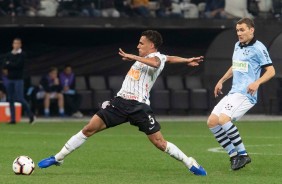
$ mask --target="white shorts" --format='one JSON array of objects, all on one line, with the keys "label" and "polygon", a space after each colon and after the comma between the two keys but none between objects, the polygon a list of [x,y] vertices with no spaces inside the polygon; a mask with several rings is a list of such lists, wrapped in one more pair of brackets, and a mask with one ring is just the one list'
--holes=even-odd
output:
[{"label": "white shorts", "polygon": [[218,116],[221,114],[224,114],[230,117],[231,119],[231,121],[236,121],[240,119],[246,112],[252,108],[255,104],[252,104],[248,98],[244,95],[239,93],[235,93],[233,94],[229,94],[227,95],[223,98],[220,101],[214,108],[212,112],[212,114],[214,114]]}]

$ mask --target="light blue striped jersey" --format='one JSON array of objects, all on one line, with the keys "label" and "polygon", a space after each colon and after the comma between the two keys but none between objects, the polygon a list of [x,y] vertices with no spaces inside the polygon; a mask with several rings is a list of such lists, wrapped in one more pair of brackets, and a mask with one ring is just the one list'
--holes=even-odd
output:
[{"label": "light blue striped jersey", "polygon": [[247,96],[251,103],[257,103],[257,93],[253,96],[247,93],[247,86],[257,80],[260,76],[262,68],[268,66],[272,65],[272,61],[264,44],[254,38],[249,44],[243,45],[239,42],[236,43],[235,46],[232,59],[232,64],[233,78],[232,87],[229,94],[236,93],[240,93]]}]

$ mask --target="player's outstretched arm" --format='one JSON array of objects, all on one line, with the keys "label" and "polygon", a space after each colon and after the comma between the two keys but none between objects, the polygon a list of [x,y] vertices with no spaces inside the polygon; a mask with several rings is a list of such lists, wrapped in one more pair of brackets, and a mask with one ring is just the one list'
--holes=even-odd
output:
[{"label": "player's outstretched arm", "polygon": [[224,75],[218,82],[215,87],[214,92],[215,97],[216,97],[220,94],[224,94],[222,92],[223,83],[227,80],[233,76],[232,69],[232,67],[230,67],[226,73]]},{"label": "player's outstretched arm", "polygon": [[157,57],[147,58],[138,56],[131,54],[129,54],[125,52],[120,48],[119,49],[119,54],[122,58],[123,60],[128,61],[138,61],[145,64],[155,68],[158,68],[160,66],[161,62],[159,58]]},{"label": "player's outstretched arm", "polygon": [[189,66],[198,66],[200,62],[202,62],[204,58],[203,56],[189,58],[185,58],[176,56],[167,56],[167,62],[170,63],[185,63]]},{"label": "player's outstretched arm", "polygon": [[247,91],[249,93],[252,95],[256,95],[255,94],[258,89],[260,85],[266,82],[271,79],[271,78],[275,76],[275,70],[273,66],[268,66],[264,68],[265,70],[264,74],[257,80],[249,85]]}]

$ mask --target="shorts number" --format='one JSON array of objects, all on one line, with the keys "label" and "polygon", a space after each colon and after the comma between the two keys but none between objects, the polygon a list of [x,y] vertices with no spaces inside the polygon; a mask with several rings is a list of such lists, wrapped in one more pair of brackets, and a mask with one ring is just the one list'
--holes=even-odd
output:
[{"label": "shorts number", "polygon": [[155,122],[154,118],[150,115],[148,116],[150,124],[153,124],[151,125],[155,124]]}]

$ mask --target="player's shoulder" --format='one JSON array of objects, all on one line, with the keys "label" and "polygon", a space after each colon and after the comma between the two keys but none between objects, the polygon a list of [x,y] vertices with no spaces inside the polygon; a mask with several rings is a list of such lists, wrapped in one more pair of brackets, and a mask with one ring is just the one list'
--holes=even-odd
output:
[{"label": "player's shoulder", "polygon": [[266,47],[261,41],[257,40],[254,44],[254,46],[253,44],[254,48],[257,52],[258,53],[266,55],[268,55],[268,52]]},{"label": "player's shoulder", "polygon": [[259,59],[266,59],[266,61],[271,62],[271,61],[268,51],[266,47],[261,41],[257,40],[254,45],[254,49],[256,50],[257,55]]},{"label": "player's shoulder", "polygon": [[150,53],[149,56],[150,57],[159,56],[163,56],[165,55],[159,52],[152,52],[154,53]]},{"label": "player's shoulder", "polygon": [[157,57],[162,61],[166,61],[167,57],[167,56],[159,52],[155,52],[150,54],[149,53],[149,57]]},{"label": "player's shoulder", "polygon": [[254,42],[254,46],[264,48],[266,48],[264,44],[260,41],[259,40],[256,40],[255,44]]}]

